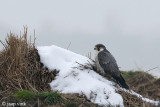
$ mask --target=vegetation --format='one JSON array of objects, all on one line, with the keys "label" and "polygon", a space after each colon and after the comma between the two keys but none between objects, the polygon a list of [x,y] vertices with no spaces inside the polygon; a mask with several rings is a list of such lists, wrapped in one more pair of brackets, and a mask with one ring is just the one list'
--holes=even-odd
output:
[{"label": "vegetation", "polygon": [[145,75],[146,74],[147,76],[147,73],[146,73],[142,71],[126,71],[128,72],[124,71],[121,71],[122,74],[126,82],[128,83],[134,78],[139,75],[144,74]]},{"label": "vegetation", "polygon": [[160,78],[158,79],[155,78],[151,75],[142,71],[130,71],[126,72],[122,71],[122,74],[127,83],[128,85],[129,83],[130,88],[136,92],[139,93],[145,97],[155,100],[159,100],[160,102]]},{"label": "vegetation", "polygon": [[36,93],[31,91],[25,90],[21,90],[23,91],[19,91],[13,95],[14,98],[20,102],[33,102],[39,100],[45,104],[48,105],[54,104],[61,103],[63,100],[60,94],[56,92],[42,92]]},{"label": "vegetation", "polygon": [[36,97],[36,94],[33,92],[27,90],[23,90],[21,91],[17,91],[19,92],[15,93],[14,97],[19,101],[23,102],[24,101],[35,101]]},{"label": "vegetation", "polygon": [[43,64],[40,61],[40,57],[39,57],[37,49],[35,47],[35,40],[32,44],[30,39],[30,41],[29,42],[27,35],[27,28],[25,28],[24,31],[23,35],[22,35],[19,37],[16,35],[12,33],[8,34],[8,36],[5,43],[1,42],[3,44],[4,48],[0,53],[0,87],[1,91],[5,91],[7,90],[9,92],[14,91],[16,92],[20,90],[29,90],[34,92],[45,91],[49,91],[50,89],[50,87],[48,83],[52,81],[54,78],[54,72],[49,72],[48,69],[42,68]]},{"label": "vegetation", "polygon": [[37,97],[38,95],[38,99],[39,98],[43,101],[48,104],[52,104],[59,103],[63,101],[63,99],[62,99],[60,94],[56,92],[40,92],[42,93],[38,93]]}]

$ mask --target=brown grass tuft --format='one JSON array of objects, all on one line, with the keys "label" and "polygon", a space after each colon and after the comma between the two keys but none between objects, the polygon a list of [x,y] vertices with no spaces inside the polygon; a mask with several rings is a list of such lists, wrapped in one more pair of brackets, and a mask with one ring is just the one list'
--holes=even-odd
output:
[{"label": "brown grass tuft", "polygon": [[144,101],[140,98],[135,95],[133,95],[124,91],[120,90],[118,90],[118,93],[122,95],[124,103],[124,106],[127,107],[157,107],[153,105]]},{"label": "brown grass tuft", "polygon": [[152,76],[152,75],[142,72],[140,72],[135,75],[137,76],[132,77],[134,78],[129,79],[128,84],[130,85],[131,89],[138,93],[139,93],[145,97],[155,100],[159,100],[160,102],[160,79],[157,79]]},{"label": "brown grass tuft", "polygon": [[22,90],[28,90],[36,92],[43,91],[49,91],[50,89],[50,87],[48,83],[52,81],[54,79],[54,75],[53,72],[49,72],[48,69],[42,68],[42,64],[40,62],[40,57],[39,57],[37,49],[35,47],[35,40],[32,44],[30,39],[30,41],[28,41],[27,36],[27,28],[25,28],[24,31],[23,35],[19,37],[16,35],[12,33],[8,34],[8,36],[5,43],[2,43],[4,47],[5,48],[1,51],[0,52],[0,91],[2,92],[6,91],[11,92]]}]

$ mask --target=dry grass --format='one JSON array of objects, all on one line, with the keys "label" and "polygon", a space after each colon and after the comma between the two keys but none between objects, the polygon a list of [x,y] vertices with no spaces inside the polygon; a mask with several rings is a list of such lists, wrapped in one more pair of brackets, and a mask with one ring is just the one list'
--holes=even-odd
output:
[{"label": "dry grass", "polygon": [[151,104],[144,101],[140,98],[135,95],[133,95],[124,91],[120,90],[118,90],[118,93],[122,95],[124,103],[124,106],[127,107],[158,107],[156,106]]},{"label": "dry grass", "polygon": [[34,37],[34,42],[32,44],[30,39],[30,41],[28,41],[27,36],[27,28],[24,29],[24,33],[23,35],[19,37],[16,35],[12,33],[8,34],[8,36],[5,43],[0,42],[3,44],[4,48],[0,53],[0,89],[1,93],[12,92],[14,92],[25,89],[25,90],[29,90],[35,92],[44,91],[48,91],[50,90],[50,86],[47,84],[52,80],[54,79],[54,75],[53,72],[49,72],[48,69],[42,68],[42,63],[40,63],[40,57],[39,57],[37,49],[35,47],[35,39]]},{"label": "dry grass", "polygon": [[155,100],[159,100],[160,102],[160,79],[157,79],[152,76],[152,75],[142,72],[128,72],[128,76],[130,74],[133,76],[129,78],[127,82],[129,84],[131,89],[138,93],[139,93],[145,97]]}]

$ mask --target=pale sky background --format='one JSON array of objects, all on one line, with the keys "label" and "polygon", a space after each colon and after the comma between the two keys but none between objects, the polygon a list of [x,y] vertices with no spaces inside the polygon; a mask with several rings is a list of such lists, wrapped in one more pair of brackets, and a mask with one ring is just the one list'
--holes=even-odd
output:
[{"label": "pale sky background", "polygon": [[[95,44],[100,43],[106,45],[107,49],[111,52],[116,59],[118,64],[122,70],[133,70],[140,69],[147,70],[156,67],[160,67],[160,0],[0,0],[0,40],[4,41],[6,37],[7,33],[12,32],[17,34],[21,31],[23,31],[23,26],[27,25],[29,29],[29,34],[32,35],[34,34],[34,29],[36,30],[37,46],[52,45],[56,45],[65,48],[71,43],[69,50],[82,55],[87,55],[88,52],[92,52],[92,55],[94,55],[93,49]],[[0,49],[2,49],[2,45],[0,43]],[[160,71],[160,68],[156,70]]]}]

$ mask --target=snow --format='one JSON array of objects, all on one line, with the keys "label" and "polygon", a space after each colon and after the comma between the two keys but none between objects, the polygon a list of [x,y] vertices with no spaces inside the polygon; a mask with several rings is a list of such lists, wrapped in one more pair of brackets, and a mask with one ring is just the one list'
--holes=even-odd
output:
[{"label": "snow", "polygon": [[54,46],[48,46],[38,47],[38,51],[40,55],[41,61],[47,67],[51,70],[58,69],[56,70],[61,70],[56,78],[56,79],[51,82],[50,85],[53,91],[58,91],[62,93],[74,93],[85,94],[87,98],[93,102],[94,103],[101,105],[108,105],[110,104],[114,106],[116,105],[120,105],[123,106],[123,100],[121,95],[115,92],[115,89],[112,82],[109,81],[98,74],[94,71],[89,69],[81,70],[77,67],[79,67],[79,64],[75,63],[77,62],[81,64],[84,64],[89,62],[92,63],[92,61],[88,58],[64,49],[53,45]]},{"label": "snow", "polygon": [[[58,75],[50,84],[52,90],[54,91],[58,91],[62,93],[76,93],[83,94],[93,103],[105,106],[110,105],[114,106],[119,105],[123,107],[123,99],[121,95],[117,93],[116,92],[117,89],[114,86],[115,83],[112,82],[103,77],[94,71],[90,69],[82,69],[79,65],[78,63],[85,65],[87,63],[94,63],[90,59],[86,57],[75,53],[65,49],[53,45],[51,46],[46,46],[38,47],[38,51],[41,59],[41,62],[50,70],[55,70],[55,69],[60,71]],[[152,100],[147,99],[143,99],[149,102],[152,102]],[[137,96],[141,97],[141,96],[137,94],[132,92],[132,93],[137,95]]]}]

